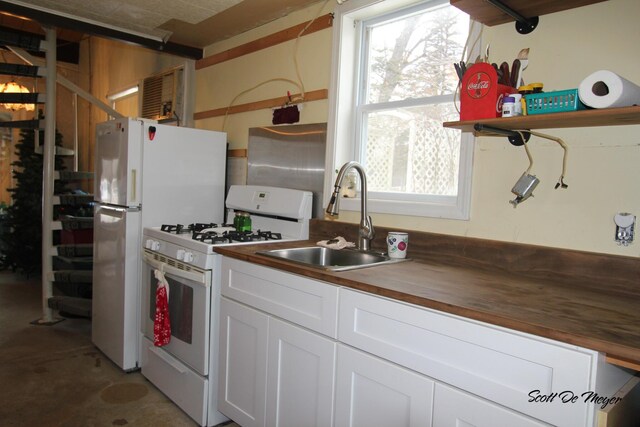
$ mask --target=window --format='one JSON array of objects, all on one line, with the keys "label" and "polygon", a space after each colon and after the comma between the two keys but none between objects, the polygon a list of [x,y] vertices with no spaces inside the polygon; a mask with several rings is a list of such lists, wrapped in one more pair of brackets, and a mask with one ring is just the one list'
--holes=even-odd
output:
[{"label": "window", "polygon": [[125,116],[135,117],[139,117],[138,106],[138,98],[139,86],[136,84],[111,94],[107,94],[107,98],[111,107]]},{"label": "window", "polygon": [[[449,5],[448,1],[434,0],[411,5],[401,0],[388,0],[384,2],[370,1],[367,7],[350,6],[348,2],[337,8],[335,25],[338,35],[334,44],[334,67],[332,78],[333,111],[330,116],[330,134],[334,168],[351,159],[359,160],[367,172],[370,211],[375,212],[468,219],[472,157],[472,138],[456,130],[442,128],[442,122],[458,120],[458,113],[454,104],[454,94],[458,82],[453,63],[459,61],[468,35],[469,16]],[[354,201],[343,200],[341,204],[344,209],[359,209]]]}]

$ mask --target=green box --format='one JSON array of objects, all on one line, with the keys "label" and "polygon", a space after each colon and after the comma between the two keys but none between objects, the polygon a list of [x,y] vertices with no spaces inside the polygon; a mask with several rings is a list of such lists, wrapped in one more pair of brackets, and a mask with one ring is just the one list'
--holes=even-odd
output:
[{"label": "green box", "polygon": [[574,111],[587,109],[586,107],[580,100],[578,94],[578,89],[570,89],[561,91],[545,92],[525,95],[527,115],[532,115]]}]

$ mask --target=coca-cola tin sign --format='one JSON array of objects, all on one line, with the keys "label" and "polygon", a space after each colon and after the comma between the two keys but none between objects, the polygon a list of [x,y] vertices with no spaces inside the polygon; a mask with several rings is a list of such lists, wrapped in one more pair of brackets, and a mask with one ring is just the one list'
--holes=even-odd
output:
[{"label": "coca-cola tin sign", "polygon": [[491,84],[490,77],[487,73],[483,72],[476,72],[469,80],[466,89],[469,96],[476,99],[481,98],[487,95],[490,91]]},{"label": "coca-cola tin sign", "polygon": [[469,120],[501,117],[502,100],[505,95],[516,92],[515,88],[503,85],[497,83],[497,74],[494,68],[488,63],[477,63],[470,67],[463,77],[460,95],[461,99],[460,120]]}]

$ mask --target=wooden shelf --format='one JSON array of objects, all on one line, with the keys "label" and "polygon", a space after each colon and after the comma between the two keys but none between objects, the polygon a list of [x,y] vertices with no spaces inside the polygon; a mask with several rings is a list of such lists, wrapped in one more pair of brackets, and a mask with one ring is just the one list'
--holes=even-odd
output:
[{"label": "wooden shelf", "polygon": [[[527,18],[534,17],[584,6],[601,2],[607,0],[564,0],[560,1],[556,0],[502,0],[502,3]],[[483,0],[450,0],[450,4],[470,15],[471,18],[487,26],[492,26],[515,21],[512,17],[508,15],[491,4]]]},{"label": "wooden shelf", "polygon": [[477,136],[482,134],[475,131],[473,126],[477,123],[507,130],[522,129],[540,129],[609,126],[628,125],[640,124],[640,106],[618,108],[586,110],[570,112],[547,114],[522,116],[506,118],[483,119],[464,121],[447,122],[443,123],[443,127],[459,129],[465,132],[474,132]]}]

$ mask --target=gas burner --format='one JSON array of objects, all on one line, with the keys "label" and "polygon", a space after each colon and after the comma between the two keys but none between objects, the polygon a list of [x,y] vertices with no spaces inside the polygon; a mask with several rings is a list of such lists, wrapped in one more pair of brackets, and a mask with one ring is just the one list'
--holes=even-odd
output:
[{"label": "gas burner", "polygon": [[250,231],[229,231],[223,234],[228,237],[231,241],[242,242],[250,242],[254,240],[256,240],[254,234]]},{"label": "gas burner", "polygon": [[232,242],[231,238],[222,234],[212,231],[206,232],[192,232],[192,239],[198,241],[205,243],[214,244],[223,244]]},{"label": "gas burner", "polygon": [[283,238],[282,237],[281,233],[274,233],[270,231],[264,231],[258,230],[256,233],[257,235],[266,240],[280,240]]},{"label": "gas burner", "polygon": [[188,226],[189,231],[194,232],[199,232],[206,229],[217,228],[218,226],[217,224],[213,223],[193,223]]},{"label": "gas burner", "polygon": [[180,234],[182,231],[184,227],[182,224],[163,224],[161,227],[161,231],[174,234]]}]

